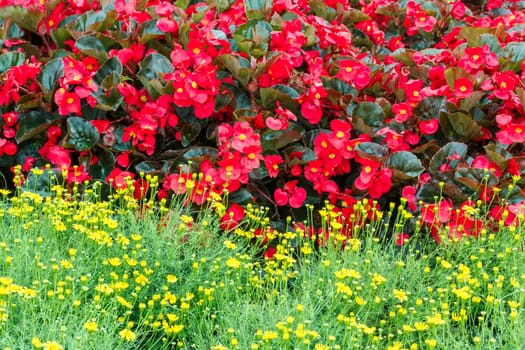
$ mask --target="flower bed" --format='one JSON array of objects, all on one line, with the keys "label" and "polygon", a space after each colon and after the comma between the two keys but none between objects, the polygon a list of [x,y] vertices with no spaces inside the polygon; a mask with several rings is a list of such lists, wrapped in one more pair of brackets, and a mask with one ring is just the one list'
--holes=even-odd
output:
[{"label": "flower bed", "polygon": [[[0,9],[2,32],[0,63],[1,162],[6,178],[12,165],[21,164],[23,173],[48,163],[64,171],[66,183],[82,183],[87,180],[105,180],[114,187],[127,186],[126,176],[134,179],[137,190],[144,186],[141,173],[161,176],[161,197],[191,191],[190,201],[199,206],[211,196],[227,194],[231,203],[260,205],[270,208],[273,220],[281,221],[290,214],[297,222],[307,217],[309,205],[319,206],[327,200],[341,210],[341,224],[347,228],[358,198],[378,200],[370,205],[384,208],[403,197],[412,213],[419,214],[437,240],[441,240],[436,228],[446,228],[451,236],[476,235],[484,227],[470,217],[473,202],[479,200],[491,207],[496,224],[501,218],[508,226],[523,213],[523,143],[525,136],[524,35],[525,18],[523,1],[487,1],[481,6],[468,2],[400,1],[267,1],[259,0],[204,2],[179,1],[49,1],[1,0]],[[511,214],[503,216],[509,202]]]}]

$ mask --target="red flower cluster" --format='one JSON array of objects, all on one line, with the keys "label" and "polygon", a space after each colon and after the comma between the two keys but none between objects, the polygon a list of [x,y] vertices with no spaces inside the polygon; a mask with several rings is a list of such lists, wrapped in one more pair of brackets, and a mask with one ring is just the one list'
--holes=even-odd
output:
[{"label": "red flower cluster", "polygon": [[444,237],[451,239],[460,239],[465,236],[472,236],[477,237],[484,226],[482,222],[479,218],[474,218],[472,212],[474,208],[475,204],[470,201],[464,202],[456,211],[449,199],[442,199],[439,203],[427,205],[422,208],[420,220],[421,225],[429,228],[432,236],[438,243],[442,241]]}]

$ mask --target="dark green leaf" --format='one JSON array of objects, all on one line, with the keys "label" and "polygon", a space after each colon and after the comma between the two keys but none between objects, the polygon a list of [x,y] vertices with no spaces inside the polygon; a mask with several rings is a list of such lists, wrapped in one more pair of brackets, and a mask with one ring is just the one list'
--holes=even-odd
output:
[{"label": "dark green leaf", "polygon": [[219,94],[215,96],[215,105],[214,109],[216,113],[217,112],[219,111],[230,104],[232,102],[233,98],[230,94]]},{"label": "dark green leaf", "polygon": [[10,68],[22,64],[25,58],[24,54],[18,52],[13,51],[0,55],[0,74],[4,73],[6,71]]},{"label": "dark green leaf", "polygon": [[455,165],[457,162],[456,158],[464,159],[466,155],[468,150],[468,146],[466,144],[457,142],[449,142],[432,157],[429,168],[430,172],[434,174],[440,174],[440,166],[446,163],[450,163],[452,168],[455,168]]},{"label": "dark green leaf", "polygon": [[37,135],[46,130],[51,124],[51,123],[56,120],[60,118],[56,115],[52,115],[46,111],[42,109],[37,109],[20,115],[20,119],[18,124],[18,128],[16,138],[17,143],[21,143],[32,138]]},{"label": "dark green leaf", "polygon": [[354,108],[352,112],[352,117],[357,116],[363,120],[366,125],[373,127],[379,127],[383,126],[383,123],[385,116],[383,109],[376,103],[370,102],[361,102]]},{"label": "dark green leaf", "polygon": [[106,181],[105,180],[110,173],[115,167],[115,158],[112,152],[106,150],[102,150],[97,153],[98,163],[89,167],[88,170],[89,175],[94,179]]},{"label": "dark green leaf", "polygon": [[81,151],[89,149],[93,147],[97,142],[99,138],[99,133],[95,126],[94,126],[88,121],[82,118],[76,117],[69,117],[67,120],[67,127],[69,136],[68,139],[68,143],[74,146],[76,150]]},{"label": "dark green leaf", "polygon": [[97,108],[107,111],[116,111],[120,107],[124,100],[124,97],[117,88],[112,88],[109,92],[98,94],[96,97],[98,103]]},{"label": "dark green leaf", "polygon": [[184,153],[183,157],[186,161],[193,160],[197,160],[206,158],[215,157],[217,154],[217,149],[210,147],[198,146],[200,147],[194,147],[189,150],[185,153]]},{"label": "dark green leaf", "polygon": [[39,154],[38,152],[43,145],[43,141],[37,140],[30,140],[30,141],[19,144],[16,155],[16,160],[17,164],[24,164],[27,157],[38,158]]},{"label": "dark green leaf", "polygon": [[503,172],[507,167],[508,161],[512,158],[512,154],[500,145],[493,144],[492,142],[484,147],[487,156],[490,162],[494,162]]},{"label": "dark green leaf", "polygon": [[[300,146],[291,146],[284,149],[283,154],[285,157],[286,164],[291,166],[297,164],[302,165],[307,163],[310,161],[317,159],[315,152],[311,149],[306,147]],[[299,154],[303,155],[299,158],[295,157],[291,158],[293,154]]]},{"label": "dark green leaf", "polygon": [[50,31],[50,35],[53,41],[58,48],[64,48],[64,42],[70,39],[72,37],[71,36],[67,29],[63,27],[59,27]]},{"label": "dark green leaf", "polygon": [[253,200],[254,198],[253,194],[252,194],[245,189],[240,189],[228,195],[228,201],[233,202],[231,203],[245,204]]},{"label": "dark green leaf", "polygon": [[149,174],[154,173],[159,173],[161,170],[161,166],[158,162],[150,161],[144,161],[139,163],[135,166],[135,168],[136,172],[140,173],[141,172]]},{"label": "dark green leaf", "polygon": [[41,174],[30,172],[23,185],[22,186],[22,191],[36,193],[43,197],[47,197],[51,196],[54,192],[50,191],[52,187],[63,183],[61,171],[57,169],[47,169]]},{"label": "dark green leaf", "polygon": [[456,141],[460,141],[464,142],[473,140],[481,136],[481,126],[474,121],[471,116],[462,112],[456,112],[452,113],[440,113],[440,124],[441,128],[446,135],[450,140]]},{"label": "dark green leaf", "polygon": [[507,203],[516,204],[522,203],[525,199],[525,195],[520,187],[520,186],[515,185],[509,190],[509,186],[503,186],[502,190],[500,194],[500,197],[505,198],[509,202]]},{"label": "dark green leaf", "polygon": [[139,74],[148,80],[156,79],[160,79],[163,73],[171,73],[174,71],[174,67],[169,59],[162,55],[157,53],[152,53],[144,58],[139,64],[140,68]]},{"label": "dark green leaf", "polygon": [[294,142],[298,141],[302,139],[304,134],[304,128],[299,125],[294,123],[290,123],[289,127],[285,130],[267,130],[262,133],[261,137],[262,145],[264,150],[276,150],[281,148]]},{"label": "dark green leaf", "polygon": [[270,109],[274,109],[277,101],[284,107],[292,110],[298,108],[298,103],[294,100],[300,96],[298,92],[294,89],[290,87],[282,85],[276,85],[270,88],[260,88],[261,101],[264,108]]},{"label": "dark green leaf", "polygon": [[55,58],[49,61],[46,64],[42,69],[40,73],[37,78],[37,79],[44,94],[50,93],[54,88],[57,83],[58,83],[59,77],[63,76],[63,63],[62,59]]},{"label": "dark green leaf", "polygon": [[470,97],[464,98],[461,101],[460,105],[460,109],[468,112],[472,110],[472,108],[478,105],[480,101],[483,97],[485,93],[482,91],[474,91]]},{"label": "dark green leaf", "polygon": [[105,61],[107,58],[107,53],[112,46],[117,42],[101,35],[93,35],[85,35],[77,39],[75,43],[75,47],[85,54],[94,57],[100,61]]},{"label": "dark green leaf", "polygon": [[221,86],[231,91],[231,94],[234,98],[232,106],[236,111],[239,110],[247,110],[251,108],[252,106],[251,100],[250,98],[244,90],[234,85],[225,83]]},{"label": "dark green leaf", "polygon": [[144,22],[140,27],[139,32],[139,43],[144,44],[152,40],[154,40],[160,38],[160,37],[165,35],[165,33],[159,30],[157,26],[157,21],[158,20],[155,19]]},{"label": "dark green leaf", "polygon": [[475,191],[479,191],[482,184],[490,187],[495,186],[499,183],[498,178],[491,172],[484,169],[474,168],[460,168],[454,173],[455,180],[469,188],[471,190]]},{"label": "dark green leaf", "polygon": [[114,133],[115,139],[115,143],[113,147],[114,150],[121,152],[128,151],[131,149],[132,145],[131,146],[131,141],[124,142],[122,141],[122,137],[125,131],[121,128],[116,128],[113,133]]},{"label": "dark green leaf", "polygon": [[114,56],[107,60],[98,70],[94,76],[93,80],[97,85],[101,85],[103,80],[109,75],[116,73],[119,77],[123,71],[123,67],[119,59]]},{"label": "dark green leaf", "polygon": [[242,57],[231,54],[225,54],[217,57],[218,61],[222,63],[240,83],[245,87],[252,78],[253,71],[248,60]]},{"label": "dark green leaf", "polygon": [[349,84],[340,79],[336,78],[331,78],[328,82],[327,86],[336,90],[343,95],[351,95],[355,97],[358,95],[358,91],[353,87]]},{"label": "dark green leaf", "polygon": [[78,32],[98,32],[102,28],[104,23],[106,19],[106,13],[102,11],[89,11],[75,18],[77,19],[73,21],[67,27]]},{"label": "dark green leaf", "polygon": [[358,144],[355,148],[355,150],[360,157],[370,159],[376,160],[378,161],[383,159],[388,156],[389,152],[388,148],[379,144],[372,142],[363,142]]},{"label": "dark green leaf", "polygon": [[430,119],[435,119],[442,112],[447,112],[446,103],[446,97],[436,96],[431,96],[423,99],[418,105],[415,110],[415,114],[417,115],[419,119],[429,120]]},{"label": "dark green leaf", "polygon": [[400,179],[404,179],[413,178],[419,176],[425,169],[419,159],[413,153],[405,151],[401,151],[393,153],[386,161],[385,165],[390,168],[394,170],[394,175]]},{"label": "dark green leaf", "polygon": [[193,141],[198,137],[202,130],[200,124],[193,122],[195,123],[185,123],[181,125],[179,125],[181,133],[181,142],[184,147],[186,147],[190,146]]},{"label": "dark green leaf", "polygon": [[40,11],[32,10],[26,7],[18,6],[0,6],[0,18],[4,19],[9,18],[20,27],[28,30],[32,32],[37,32],[38,25],[44,16],[44,13]]}]

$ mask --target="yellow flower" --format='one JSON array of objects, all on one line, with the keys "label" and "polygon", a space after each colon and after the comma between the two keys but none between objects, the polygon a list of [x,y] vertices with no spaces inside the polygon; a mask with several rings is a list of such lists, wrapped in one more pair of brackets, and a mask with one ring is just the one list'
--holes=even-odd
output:
[{"label": "yellow flower", "polygon": [[123,339],[129,342],[134,341],[136,338],[136,334],[132,331],[129,329],[124,329],[119,332],[119,336]]},{"label": "yellow flower", "polygon": [[167,282],[171,284],[174,283],[176,283],[178,280],[176,276],[171,274],[170,274],[168,275],[167,276]]},{"label": "yellow flower", "polygon": [[230,268],[236,269],[240,267],[241,265],[240,261],[232,257],[226,261],[226,265]]},{"label": "yellow flower", "polygon": [[98,325],[96,321],[95,320],[91,320],[84,323],[84,328],[89,332],[93,332],[98,331]]},{"label": "yellow flower", "polygon": [[43,350],[62,350],[63,348],[59,343],[52,341],[50,342],[46,342],[42,344],[42,346]]},{"label": "yellow flower", "polygon": [[33,347],[37,348],[41,348],[42,347],[42,343],[40,339],[35,337],[33,337],[31,342],[33,346]]}]

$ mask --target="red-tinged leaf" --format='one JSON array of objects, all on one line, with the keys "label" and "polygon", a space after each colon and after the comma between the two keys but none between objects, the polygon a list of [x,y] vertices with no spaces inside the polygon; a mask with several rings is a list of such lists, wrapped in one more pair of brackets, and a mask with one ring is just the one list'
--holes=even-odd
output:
[{"label": "red-tinged leaf", "polygon": [[0,18],[9,18],[20,27],[36,33],[37,31],[38,25],[43,18],[45,14],[40,11],[32,10],[26,7],[20,6],[0,6]]},{"label": "red-tinged leaf", "polygon": [[431,173],[435,174],[439,174],[441,165],[447,162],[452,158],[464,159],[467,155],[468,147],[466,144],[458,142],[451,142],[448,143],[434,155],[430,163],[429,169]]},{"label": "red-tinged leaf", "polygon": [[445,70],[445,78],[449,87],[453,92],[454,89],[456,80],[460,79],[461,78],[465,78],[471,80],[471,75],[467,71],[460,67],[450,67]]}]

